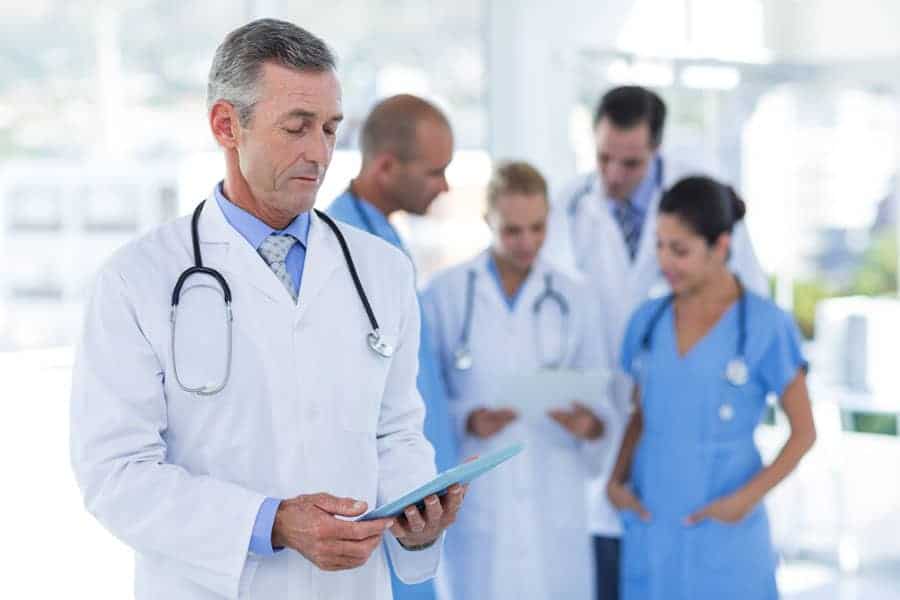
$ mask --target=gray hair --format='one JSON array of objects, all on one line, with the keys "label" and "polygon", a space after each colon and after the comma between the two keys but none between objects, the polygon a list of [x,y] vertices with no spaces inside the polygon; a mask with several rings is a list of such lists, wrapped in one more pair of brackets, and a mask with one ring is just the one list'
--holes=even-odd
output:
[{"label": "gray hair", "polygon": [[274,19],[258,19],[230,32],[216,50],[209,73],[207,89],[207,110],[211,109],[214,104],[222,99],[236,107],[241,125],[246,126],[251,118],[254,105],[258,100],[258,82],[262,66],[265,62],[271,62],[300,71],[321,72],[336,69],[335,57],[323,40],[294,24]]}]

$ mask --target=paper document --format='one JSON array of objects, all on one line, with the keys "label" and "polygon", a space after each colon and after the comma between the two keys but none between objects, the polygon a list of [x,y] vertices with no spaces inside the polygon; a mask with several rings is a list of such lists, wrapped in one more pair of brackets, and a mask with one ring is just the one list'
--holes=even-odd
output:
[{"label": "paper document", "polygon": [[496,407],[508,407],[518,412],[521,418],[530,420],[545,419],[548,411],[555,409],[569,409],[573,400],[604,413],[608,409],[609,399],[610,374],[604,371],[543,370],[533,373],[501,376],[499,396],[496,400]]}]

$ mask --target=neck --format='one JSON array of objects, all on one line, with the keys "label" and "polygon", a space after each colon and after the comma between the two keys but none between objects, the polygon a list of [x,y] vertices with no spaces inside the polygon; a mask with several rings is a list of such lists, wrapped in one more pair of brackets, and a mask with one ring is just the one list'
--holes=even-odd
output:
[{"label": "neck", "polygon": [[501,257],[495,252],[492,251],[492,256],[495,263],[505,292],[509,295],[515,294],[524,282],[531,270],[531,268],[522,269]]},{"label": "neck", "polygon": [[399,210],[369,175],[363,169],[358,176],[350,183],[350,190],[353,195],[360,199],[364,200],[373,206],[386,217]]},{"label": "neck", "polygon": [[270,227],[277,230],[283,230],[298,216],[287,211],[283,211],[259,201],[255,196],[238,168],[236,155],[226,157],[226,173],[223,185],[223,193],[228,200],[242,209],[253,215]]},{"label": "neck", "polygon": [[680,305],[702,305],[706,306],[729,305],[740,296],[740,288],[735,277],[727,268],[723,267],[703,283],[690,290],[677,295],[676,300]]}]

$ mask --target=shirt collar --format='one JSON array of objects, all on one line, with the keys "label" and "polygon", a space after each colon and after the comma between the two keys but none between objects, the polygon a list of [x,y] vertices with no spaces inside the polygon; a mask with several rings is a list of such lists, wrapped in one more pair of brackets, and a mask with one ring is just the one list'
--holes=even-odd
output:
[{"label": "shirt collar", "polygon": [[385,215],[370,202],[354,193],[352,187],[348,187],[347,192],[351,200],[356,203],[357,207],[362,211],[364,219],[367,219],[375,231],[369,232],[385,239],[394,245],[406,249],[396,230]]},{"label": "shirt collar", "polygon": [[308,211],[300,214],[286,227],[281,230],[274,229],[255,216],[231,202],[224,195],[222,181],[215,188],[215,198],[229,224],[243,236],[251,245],[254,249],[258,250],[263,241],[272,233],[289,234],[296,238],[302,246],[306,248],[310,223],[310,215]]}]

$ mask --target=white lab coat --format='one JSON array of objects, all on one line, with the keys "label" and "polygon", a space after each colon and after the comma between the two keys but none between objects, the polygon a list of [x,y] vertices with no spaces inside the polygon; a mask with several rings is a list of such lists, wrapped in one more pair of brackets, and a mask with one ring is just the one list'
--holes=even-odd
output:
[{"label": "white lab coat", "polygon": [[[397,347],[392,360],[375,355],[364,341],[370,328],[334,234],[318,216],[312,216],[302,286],[297,305],[254,249],[227,222],[214,199],[209,198],[198,225],[203,261],[226,276],[233,295],[233,361],[227,388],[207,398],[184,392],[175,380],[170,349],[170,302],[172,287],[182,270],[193,264],[189,217],[164,225],[119,251],[99,272],[74,370],[71,416],[71,460],[88,509],[110,531],[136,551],[135,595],[138,599],[289,598],[294,599],[391,598],[385,552],[379,548],[364,567],[340,572],[323,572],[292,549],[267,558],[247,553],[259,505],[266,496],[285,498],[319,492],[362,499],[372,507],[426,481],[434,476],[433,450],[422,434],[424,407],[416,389],[419,316],[411,266],[404,254],[378,239],[351,227],[341,226],[386,339]],[[182,293],[176,338],[179,373],[187,385],[219,380],[224,373],[225,324],[222,299],[205,276],[191,278]],[[420,552],[405,551],[389,533],[384,542],[402,579],[414,583],[434,576],[442,544]]]},{"label": "white lab coat", "polygon": [[[539,262],[524,283],[513,312],[509,310],[489,269],[487,252],[436,276],[426,291],[423,303],[448,386],[451,413],[462,456],[482,455],[520,440],[526,444],[523,453],[483,478],[472,483],[454,529],[447,533],[444,562],[455,599],[592,599],[593,563],[586,528],[587,511],[583,490],[588,478],[599,470],[608,451],[608,438],[581,443],[548,417],[540,424],[516,421],[492,438],[482,440],[466,432],[467,417],[475,408],[510,406],[509,400],[498,397],[498,375],[534,372],[540,365],[532,307],[545,288],[544,273],[552,273],[553,285],[568,301],[571,310],[569,339],[563,339],[559,309],[553,301],[544,301],[539,322],[548,360],[557,357],[564,346],[564,368],[608,368],[608,358],[584,289],[567,276]],[[453,359],[463,327],[468,272],[472,269],[477,274],[470,337],[473,366],[468,372],[455,369]],[[603,417],[605,411],[598,406],[592,408]]]},{"label": "white lab coat", "polygon": [[[646,299],[667,293],[668,287],[660,272],[656,256],[656,225],[661,189],[654,195],[643,224],[637,255],[632,263],[621,230],[610,211],[597,172],[578,177],[553,199],[547,241],[542,251],[543,257],[565,271],[583,279],[600,301],[606,327],[607,347],[617,366],[626,326],[633,311]],[[600,475],[589,483],[587,492],[590,509],[590,530],[592,534],[605,537],[621,536],[621,526],[617,512],[606,497],[606,486],[614,464],[617,451],[613,451]],[[731,269],[738,274],[746,288],[764,296],[769,296],[767,279],[756,258],[745,224],[741,222],[735,228],[732,241]],[[612,404],[619,410],[607,426],[617,448],[631,411],[631,383],[620,371],[616,379]],[[699,172],[665,160],[663,188],[668,188],[683,176]],[[574,216],[569,212],[575,196],[580,196]]]}]

